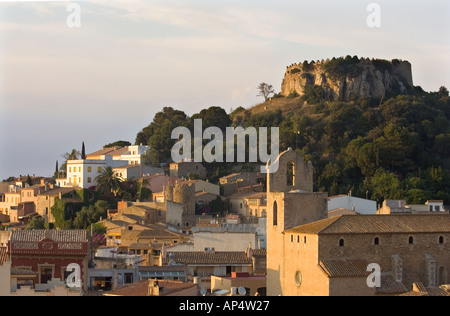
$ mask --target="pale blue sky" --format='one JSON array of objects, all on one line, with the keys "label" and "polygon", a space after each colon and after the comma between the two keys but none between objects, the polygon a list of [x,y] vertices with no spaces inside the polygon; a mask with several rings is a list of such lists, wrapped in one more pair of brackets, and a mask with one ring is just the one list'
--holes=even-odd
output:
[{"label": "pale blue sky", "polygon": [[[413,66],[414,83],[429,91],[437,91],[442,84],[450,88],[450,21],[450,2],[446,0],[423,1],[299,0],[228,0],[224,1],[198,0],[86,0],[77,2],[81,7],[81,28],[69,28],[66,24],[68,2],[13,3],[0,1],[0,143],[0,179],[27,174],[52,175],[56,159],[62,161],[61,154],[86,143],[87,151],[95,151],[104,144],[121,139],[134,142],[136,134],[152,121],[154,114],[166,106],[172,106],[191,115],[209,106],[221,106],[227,110],[241,106],[248,107],[260,102],[255,89],[260,82],[270,82],[279,92],[286,65],[298,62],[350,55],[391,59],[396,58],[410,61]],[[368,4],[374,2],[381,6],[381,28],[369,28],[366,23]]]}]

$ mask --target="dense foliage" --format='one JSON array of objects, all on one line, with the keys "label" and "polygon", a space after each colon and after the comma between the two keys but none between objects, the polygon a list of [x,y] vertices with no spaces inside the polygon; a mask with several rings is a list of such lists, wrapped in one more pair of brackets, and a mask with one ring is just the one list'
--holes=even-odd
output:
[{"label": "dense foliage", "polygon": [[[349,103],[327,102],[322,97],[322,93],[316,86],[307,95],[309,106],[299,106],[296,110],[283,113],[281,110],[255,113],[240,107],[227,116],[217,108],[205,110],[195,117],[208,118],[204,128],[212,124],[221,128],[228,126],[259,127],[280,126],[280,151],[290,147],[294,148],[302,154],[306,160],[311,160],[315,167],[315,190],[325,191],[332,195],[351,193],[356,196],[371,198],[381,202],[385,199],[405,199],[410,203],[423,203],[429,199],[441,199],[450,204],[450,100],[448,90],[443,86],[438,92],[426,93],[420,87],[416,87],[414,94],[397,96],[386,100],[364,99]],[[165,146],[157,146],[156,150],[161,153],[157,160],[170,156],[171,130],[151,130],[151,125],[138,135],[137,142],[142,141],[142,133],[147,133],[147,140],[157,136]],[[216,181],[219,176],[227,174],[236,170],[237,164],[205,164],[209,172],[209,181]],[[352,74],[353,59],[337,59],[331,64],[337,75]],[[191,126],[192,122],[185,114],[177,112],[177,117],[170,116],[164,118],[168,126]],[[166,109],[155,118],[156,122],[165,114]],[[387,67],[380,61],[378,67]]]}]

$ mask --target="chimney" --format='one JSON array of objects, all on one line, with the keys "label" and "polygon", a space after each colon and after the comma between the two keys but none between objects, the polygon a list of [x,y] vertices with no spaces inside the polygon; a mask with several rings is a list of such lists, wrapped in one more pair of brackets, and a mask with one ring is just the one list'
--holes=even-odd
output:
[{"label": "chimney", "polygon": [[251,259],[253,256],[253,252],[252,248],[248,247],[250,248],[247,248],[246,252],[247,258]]},{"label": "chimney", "polygon": [[202,288],[202,278],[200,277],[194,277],[193,280],[193,284],[196,284],[199,292],[201,292]]}]

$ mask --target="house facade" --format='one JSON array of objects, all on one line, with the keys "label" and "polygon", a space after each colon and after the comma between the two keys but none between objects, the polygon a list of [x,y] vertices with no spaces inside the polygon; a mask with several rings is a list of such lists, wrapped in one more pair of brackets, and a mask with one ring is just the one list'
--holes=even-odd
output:
[{"label": "house facade", "polygon": [[63,187],[72,187],[89,188],[97,185],[96,179],[102,172],[105,167],[118,168],[130,165],[142,165],[142,155],[149,150],[149,146],[129,146],[127,147],[122,147],[104,148],[101,150],[86,156],[86,159],[74,160],[69,160],[67,163],[67,167],[66,178],[58,179],[56,181],[58,186]]},{"label": "house facade", "polygon": [[10,238],[9,247],[12,268],[33,272],[36,276],[32,288],[37,289],[45,285],[54,279],[58,279],[65,281],[69,275],[67,267],[72,264],[77,264],[80,268],[80,275],[84,290],[87,290],[87,274],[90,249],[88,232],[83,230],[75,230],[71,231],[63,230],[37,230],[33,231],[13,231]]}]

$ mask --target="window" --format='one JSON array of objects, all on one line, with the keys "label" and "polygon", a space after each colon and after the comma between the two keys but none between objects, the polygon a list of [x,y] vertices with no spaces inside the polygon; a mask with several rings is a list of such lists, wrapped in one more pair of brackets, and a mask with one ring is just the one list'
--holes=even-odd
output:
[{"label": "window", "polygon": [[297,243],[300,243],[300,236],[297,236]]},{"label": "window", "polygon": [[70,168],[69,166],[69,172],[73,171],[72,170],[71,166]]},{"label": "window", "polygon": [[445,237],[441,236],[439,238],[439,244],[442,244],[440,245],[444,244],[445,239],[443,238]]},{"label": "window", "polygon": [[89,172],[93,171],[92,170],[92,167],[88,167],[87,170]]},{"label": "window", "polygon": [[339,241],[339,245],[340,247],[344,247],[345,246],[345,242],[344,239],[340,239]]},{"label": "window", "polygon": [[133,274],[131,273],[125,273],[124,278],[125,276],[125,282],[126,284],[130,284],[133,283]]},{"label": "window", "polygon": [[101,173],[102,169],[101,167],[98,167],[97,171],[98,169],[98,173]]},{"label": "window", "polygon": [[374,245],[379,245],[380,243],[380,241],[378,237],[377,236],[374,240]]},{"label": "window", "polygon": [[439,286],[448,284],[448,275],[447,268],[445,267],[440,267],[439,270],[438,280],[438,284]]},{"label": "window", "polygon": [[79,172],[81,172],[81,167],[78,168]]},{"label": "window", "polygon": [[278,224],[278,208],[277,203],[275,200],[273,207],[273,226],[277,226]]},{"label": "window", "polygon": [[414,239],[411,235],[408,240],[408,243],[411,245],[415,244],[414,243]]},{"label": "window", "polygon": [[295,242],[294,241],[294,237],[295,236],[291,235],[291,243]]},{"label": "window", "polygon": [[304,240],[305,245],[307,242],[307,237],[305,235]]},{"label": "window", "polygon": [[287,185],[290,186],[295,186],[295,163],[291,161],[287,165]]},{"label": "window", "polygon": [[302,284],[302,275],[301,271],[297,271],[295,275],[295,280],[297,287],[300,287]]},{"label": "window", "polygon": [[88,183],[92,183],[92,181],[91,177],[88,177],[87,181]]},{"label": "window", "polygon": [[40,284],[46,284],[53,279],[53,268],[50,266],[41,266],[40,269]]}]

